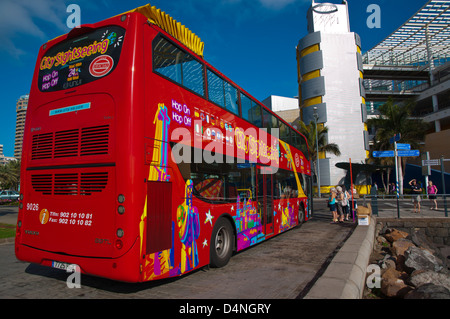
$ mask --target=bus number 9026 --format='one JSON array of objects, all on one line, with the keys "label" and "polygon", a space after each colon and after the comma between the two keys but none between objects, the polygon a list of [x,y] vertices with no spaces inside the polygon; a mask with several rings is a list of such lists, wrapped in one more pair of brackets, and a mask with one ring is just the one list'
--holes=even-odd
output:
[{"label": "bus number 9026", "polygon": [[38,211],[39,209],[39,204],[37,203],[27,203],[27,210],[32,211]]}]

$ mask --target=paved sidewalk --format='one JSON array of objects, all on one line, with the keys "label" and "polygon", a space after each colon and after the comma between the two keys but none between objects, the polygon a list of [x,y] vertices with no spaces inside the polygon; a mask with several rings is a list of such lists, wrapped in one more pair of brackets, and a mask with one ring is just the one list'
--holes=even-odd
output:
[{"label": "paved sidewalk", "polygon": [[[16,206],[0,206],[0,224],[16,225],[17,221],[18,211],[18,207]],[[14,237],[10,237],[12,238],[0,238],[0,245],[6,243],[13,243],[14,241]]]},{"label": "paved sidewalk", "polygon": [[[308,299],[358,299],[362,298],[365,282],[366,270],[373,247],[375,232],[377,218],[397,218],[398,214],[397,209],[397,203],[396,199],[378,199],[375,201],[368,199],[359,199],[357,204],[362,205],[369,203],[373,206],[379,215],[372,216],[369,226],[357,226],[341,247],[336,247],[334,256],[323,273],[314,283],[309,291],[303,298]],[[422,218],[445,217],[442,202],[438,202],[439,211],[429,210],[430,205],[428,201],[422,201],[421,213],[413,213],[413,203],[407,199],[399,200],[400,217],[403,219],[414,218]],[[12,224],[16,224],[18,207],[0,207],[0,223]],[[314,214],[316,218],[325,219],[329,217],[331,222],[331,215],[326,206],[326,199],[322,198],[314,200]],[[3,242],[14,242],[14,237],[3,241]]]},{"label": "paved sidewalk", "polygon": [[357,226],[350,237],[346,240],[345,244],[341,247],[324,273],[305,297],[305,299],[361,299],[364,290],[366,270],[373,247],[376,219],[371,219],[370,226]]},{"label": "paved sidewalk", "polygon": [[18,211],[18,207],[16,206],[0,206],[0,223],[14,225],[16,225],[17,221]]}]

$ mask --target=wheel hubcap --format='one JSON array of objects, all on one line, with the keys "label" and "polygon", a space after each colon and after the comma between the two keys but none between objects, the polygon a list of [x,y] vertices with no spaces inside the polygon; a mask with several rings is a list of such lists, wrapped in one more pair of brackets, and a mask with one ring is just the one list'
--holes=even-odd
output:
[{"label": "wheel hubcap", "polygon": [[215,241],[215,246],[217,254],[220,258],[224,257],[226,255],[229,248],[230,242],[229,234],[225,227],[221,227],[217,233]]}]

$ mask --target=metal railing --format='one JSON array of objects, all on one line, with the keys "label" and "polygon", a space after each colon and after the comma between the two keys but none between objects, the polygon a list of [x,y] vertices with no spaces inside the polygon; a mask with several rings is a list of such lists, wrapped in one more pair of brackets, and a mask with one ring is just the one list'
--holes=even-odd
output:
[{"label": "metal railing", "polygon": [[[373,203],[379,199],[384,200],[389,199],[396,200],[398,195],[389,195],[380,193],[376,195],[367,195],[369,194],[360,195],[359,201],[363,200],[362,201],[361,205],[365,205],[367,202],[371,202],[372,209],[377,208],[373,206]],[[407,200],[412,201],[414,197],[420,196],[422,202],[423,201],[430,200],[429,194],[399,194],[397,202],[397,206],[398,218],[400,218],[400,214],[399,203],[400,200],[404,201]],[[447,196],[448,198],[450,194],[436,194],[436,200],[441,200],[444,208],[445,217],[448,217]],[[377,211],[372,214],[378,215]]]}]

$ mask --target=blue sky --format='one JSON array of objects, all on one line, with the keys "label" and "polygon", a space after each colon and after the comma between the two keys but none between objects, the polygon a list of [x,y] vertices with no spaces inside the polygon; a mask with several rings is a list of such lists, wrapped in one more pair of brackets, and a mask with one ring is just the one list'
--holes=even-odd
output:
[{"label": "blue sky", "polygon": [[[0,144],[4,144],[4,155],[13,157],[14,147],[16,112],[15,107],[17,99],[22,95],[29,93],[38,50],[40,46],[48,40],[70,31],[66,24],[69,15],[66,11],[68,4],[79,4],[81,11],[81,24],[93,23],[143,5],[149,2],[164,11],[196,33],[205,43],[204,58],[260,101],[271,95],[277,95],[291,97],[298,95],[296,56],[295,48],[299,40],[307,34],[306,13],[311,4],[311,0],[155,0],[137,1],[103,0],[99,1],[81,0],[0,0],[0,57],[1,61],[0,86]],[[361,38],[363,52],[370,49],[395,30],[427,2],[426,0],[349,0],[350,30],[359,34]],[[371,12],[367,12],[367,8],[371,3],[380,5],[381,28],[368,28],[366,21]],[[337,0],[324,0],[320,2],[342,3]]]}]

